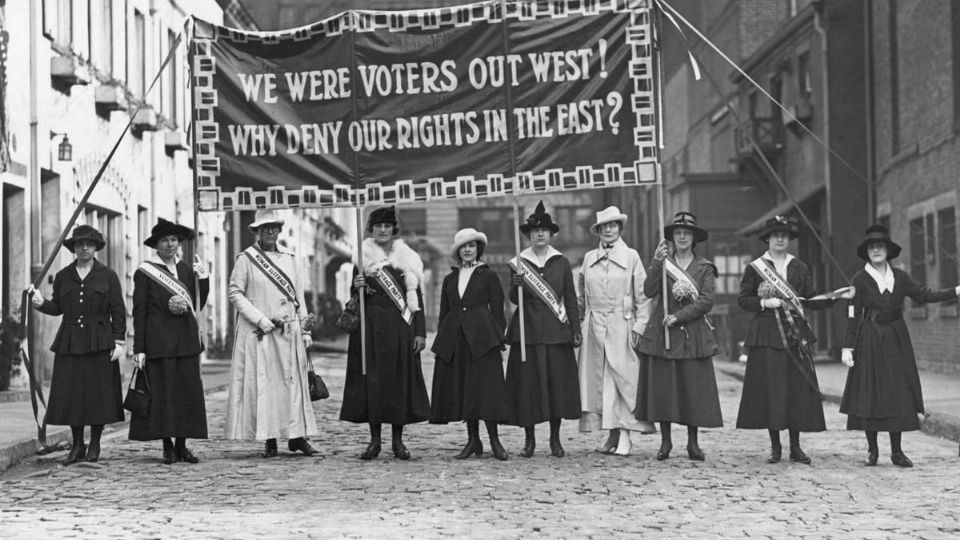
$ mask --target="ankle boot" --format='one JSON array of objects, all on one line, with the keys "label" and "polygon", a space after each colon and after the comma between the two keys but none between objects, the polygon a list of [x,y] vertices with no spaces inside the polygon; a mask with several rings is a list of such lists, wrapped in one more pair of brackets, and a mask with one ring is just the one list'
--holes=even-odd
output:
[{"label": "ankle boot", "polygon": [[780,462],[782,458],[782,449],[779,431],[775,430],[768,430],[771,442],[771,449],[770,454],[766,463],[773,464]]},{"label": "ankle boot", "polygon": [[265,451],[261,454],[263,458],[272,458],[278,456],[278,450],[277,439],[271,438],[266,440],[264,450]]},{"label": "ankle boot", "polygon": [[86,458],[88,462],[98,462],[100,457],[100,441],[104,425],[95,425],[91,427],[91,437],[86,454]]},{"label": "ankle boot", "polygon": [[559,431],[561,420],[557,419],[550,420],[550,432],[549,445],[551,450],[551,454],[555,457],[564,457],[565,452],[561,444]]},{"label": "ankle boot", "polygon": [[508,456],[499,439],[498,432],[498,427],[496,423],[492,422],[486,422],[488,434],[490,441],[491,451],[496,459],[504,461],[508,460]]},{"label": "ankle boot", "polygon": [[304,437],[293,438],[288,440],[288,450],[292,452],[300,451],[307,456],[311,456],[317,453],[317,450],[310,445]]},{"label": "ankle boot", "polygon": [[396,458],[402,460],[409,460],[411,456],[410,453],[402,441],[403,427],[402,425],[392,425],[392,449]]},{"label": "ankle boot", "polygon": [[790,441],[790,461],[803,464],[811,464],[812,460],[806,455],[800,447],[799,440],[799,431],[791,430],[789,431]]},{"label": "ankle boot", "polygon": [[901,444],[902,432],[890,432],[889,436],[891,444],[891,459],[893,464],[905,468],[913,467],[913,462],[902,452]]},{"label": "ankle boot", "polygon": [[525,432],[525,442],[523,450],[521,452],[521,457],[529,458],[533,456],[535,449],[536,445],[535,436],[535,427],[532,426],[524,428]]},{"label": "ankle boot", "polygon": [[660,422],[661,440],[661,445],[656,455],[656,459],[659,461],[663,461],[669,458],[670,453],[672,449],[672,445],[671,422]]},{"label": "ankle boot", "polygon": [[370,424],[371,440],[360,455],[359,458],[363,460],[371,460],[377,457],[381,450],[381,424]]},{"label": "ankle boot", "polygon": [[619,443],[619,430],[615,429],[610,429],[606,441],[601,446],[596,449],[597,452],[605,454],[612,454],[616,449]]},{"label": "ankle boot", "polygon": [[63,463],[65,465],[71,465],[77,462],[85,457],[86,453],[86,446],[82,441],[73,445],[66,459]]},{"label": "ankle boot", "polygon": [[865,466],[876,466],[877,464],[879,454],[877,438],[877,431],[866,431],[865,434],[868,441],[868,455],[864,463]]},{"label": "ankle boot", "polygon": [[689,459],[696,461],[705,461],[705,455],[698,445],[698,428],[694,426],[688,426],[688,437],[687,450]]},{"label": "ankle boot", "polygon": [[479,435],[479,420],[467,420],[466,425],[467,423],[468,440],[466,444],[462,449],[455,457],[457,459],[465,459],[473,455],[481,456],[483,452],[483,447]]}]

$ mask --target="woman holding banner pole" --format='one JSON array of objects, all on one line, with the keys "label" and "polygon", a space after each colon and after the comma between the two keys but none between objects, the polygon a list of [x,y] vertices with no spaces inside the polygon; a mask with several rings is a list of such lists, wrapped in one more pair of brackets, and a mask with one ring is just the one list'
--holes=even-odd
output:
[{"label": "woman holding banner pole", "polygon": [[564,453],[559,434],[562,419],[579,419],[581,411],[578,367],[574,350],[582,341],[576,294],[570,262],[549,243],[559,229],[540,201],[535,211],[520,227],[520,231],[530,239],[530,247],[522,251],[519,259],[510,260],[512,275],[509,295],[512,302],[517,305],[522,291],[525,326],[526,360],[521,357],[520,342],[519,312],[515,312],[508,327],[507,340],[511,345],[506,378],[508,395],[513,402],[517,425],[525,428],[525,444],[520,456],[531,458],[535,450],[535,424],[550,421],[550,449],[553,456],[562,458]]},{"label": "woman holding banner pole", "polygon": [[[410,460],[410,453],[402,441],[404,425],[425,421],[430,418],[430,405],[422,372],[420,354],[426,343],[425,319],[422,307],[423,261],[399,236],[400,226],[393,206],[376,208],[369,216],[366,231],[371,236],[362,243],[363,272],[355,270],[354,289],[365,295],[366,343],[362,344],[360,330],[352,332],[349,337],[346,380],[340,419],[346,421],[369,424],[371,440],[359,457],[364,460],[376,459],[381,450],[381,428],[383,423],[392,424],[392,449],[396,459]],[[366,374],[362,365],[362,346],[366,349]]]},{"label": "woman holding banner pole", "polygon": [[[178,254],[183,241],[195,235],[190,228],[160,218],[143,244],[156,250],[156,256],[140,264],[134,275],[133,315],[134,319],[134,364],[146,373],[150,391],[150,404],[148,417],[131,416],[129,439],[141,441],[163,439],[163,462],[167,464],[178,462],[196,463],[200,460],[186,447],[186,438],[207,439],[207,428],[204,395],[200,371],[200,354],[204,349],[199,333],[196,311],[205,305],[209,290],[209,278],[204,264],[198,260],[192,265],[179,260]],[[199,302],[194,301],[199,291]]]},{"label": "woman holding banner pole", "polygon": [[[656,455],[657,460],[667,460],[672,449],[671,423],[680,423],[687,426],[687,450],[689,459],[702,461],[706,458],[698,443],[698,427],[722,427],[722,418],[712,356],[717,349],[712,327],[707,317],[713,305],[717,267],[694,251],[695,246],[708,238],[707,231],[697,226],[695,216],[688,212],[678,212],[672,223],[664,228],[664,239],[659,245],[644,282],[644,294],[649,298],[659,300],[663,286],[663,274],[667,276],[669,292],[666,310],[663,302],[655,301],[653,312],[639,342],[640,364],[636,416],[641,421],[660,422],[661,446]],[[666,348],[664,327],[668,330],[670,347]]]}]

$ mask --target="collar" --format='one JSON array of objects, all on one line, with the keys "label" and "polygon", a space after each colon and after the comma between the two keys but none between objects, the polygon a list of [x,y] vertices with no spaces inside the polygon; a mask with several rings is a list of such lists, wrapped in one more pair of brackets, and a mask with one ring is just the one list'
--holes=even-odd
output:
[{"label": "collar", "polygon": [[459,268],[464,270],[476,268],[482,264],[479,260],[476,260],[470,263],[460,263]]},{"label": "collar", "polygon": [[781,277],[786,278],[787,276],[787,269],[790,264],[795,257],[789,253],[786,253],[786,255],[782,268],[776,263],[770,254],[768,249],[761,257],[761,258],[771,262],[777,272],[781,274]]},{"label": "collar", "polygon": [[[535,265],[539,267],[541,266],[537,258],[532,249],[533,248],[528,247],[522,251],[520,255]],[[554,257],[562,254],[552,246],[548,246],[546,257],[543,265]]]},{"label": "collar", "polygon": [[[269,255],[275,254],[275,253],[287,255],[293,255],[295,254],[291,251],[278,243],[274,246],[276,247],[276,251],[263,251]],[[256,241],[255,243],[259,248],[259,245]],[[178,261],[179,263],[179,258]]]},{"label": "collar", "polygon": [[885,272],[882,274],[878,271],[868,262],[863,266],[868,275],[873,278],[877,285],[881,294],[885,292],[893,292],[895,281],[895,277],[891,265],[887,263]]},{"label": "collar", "polygon": [[616,264],[622,268],[627,268],[628,264],[629,249],[625,242],[620,237],[609,250],[605,249],[601,243],[597,249],[591,251],[586,258],[588,266],[592,266],[605,258]]},{"label": "collar", "polygon": [[[146,260],[149,262],[155,263],[163,267],[167,267],[167,265],[159,256],[155,251],[153,256]],[[181,260],[179,256],[175,256],[174,265],[175,266],[179,264]]]},{"label": "collar", "polygon": [[[105,267],[105,266],[94,257],[90,270],[84,280],[94,273]],[[77,270],[76,260],[74,260],[69,266],[73,268],[74,271],[71,273],[71,277],[75,278],[78,281],[82,281]]]}]

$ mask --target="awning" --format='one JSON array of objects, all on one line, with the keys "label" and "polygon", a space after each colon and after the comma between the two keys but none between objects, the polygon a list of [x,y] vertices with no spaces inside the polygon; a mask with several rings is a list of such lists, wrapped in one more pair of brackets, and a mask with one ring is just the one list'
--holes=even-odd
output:
[{"label": "awning", "polygon": [[[767,220],[775,216],[781,215],[790,216],[796,216],[797,214],[792,201],[787,200],[779,204],[745,227],[738,230],[737,234],[741,236],[748,236],[759,233],[764,227]],[[798,205],[802,205],[825,192],[825,185],[821,184],[810,191],[806,194],[796,198]]]}]

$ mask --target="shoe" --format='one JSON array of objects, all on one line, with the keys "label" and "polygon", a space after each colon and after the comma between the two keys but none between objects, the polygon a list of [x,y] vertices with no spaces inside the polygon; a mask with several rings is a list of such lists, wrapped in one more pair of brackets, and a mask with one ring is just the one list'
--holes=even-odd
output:
[{"label": "shoe", "polygon": [[524,447],[520,454],[522,457],[529,458],[533,456],[535,451],[536,444],[534,439],[527,438],[525,442]]},{"label": "shoe", "polygon": [[462,449],[455,457],[457,459],[465,459],[475,455],[479,457],[482,456],[483,450],[482,442],[478,439],[468,440],[466,445]]},{"label": "shoe", "polygon": [[92,441],[88,446],[86,453],[86,461],[94,463],[99,461],[100,454],[100,450],[101,450],[99,441]]},{"label": "shoe", "polygon": [[311,456],[319,452],[309,444],[305,438],[300,437],[288,440],[288,450],[292,452],[300,451],[307,456]]},{"label": "shoe", "polygon": [[619,432],[616,430],[611,430],[609,435],[605,442],[600,446],[596,448],[597,452],[609,455],[614,453],[618,445],[619,441]]},{"label": "shoe", "polygon": [[810,465],[812,461],[811,458],[806,455],[801,448],[797,447],[798,448],[791,448],[789,458],[791,462],[792,462]]},{"label": "shoe", "polygon": [[78,445],[74,445],[68,455],[66,459],[63,463],[65,465],[71,465],[77,462],[85,457],[86,453],[86,445],[83,443],[79,443]]},{"label": "shoe", "polygon": [[703,451],[697,446],[692,446],[688,445],[687,448],[688,456],[690,460],[699,461],[705,461],[705,455]]},{"label": "shoe", "polygon": [[175,453],[178,460],[179,461],[192,464],[195,464],[199,462],[199,460],[188,448],[184,447],[175,450]]},{"label": "shoe", "polygon": [[775,464],[780,462],[782,458],[782,447],[778,446],[771,446],[771,450],[768,458],[767,459],[767,464]]},{"label": "shoe", "polygon": [[173,464],[177,462],[177,456],[175,450],[172,448],[163,450],[162,459],[163,463],[169,465]]},{"label": "shoe", "polygon": [[266,440],[264,450],[264,452],[260,455],[264,458],[272,458],[277,456],[278,454],[277,440],[272,438]]},{"label": "shoe", "polygon": [[404,460],[409,460],[411,456],[409,451],[401,441],[392,441],[392,449],[394,454],[397,459]]},{"label": "shoe", "polygon": [[669,458],[672,449],[672,445],[664,446],[662,445],[656,454],[656,459],[659,461],[663,461]]},{"label": "shoe", "polygon": [[628,456],[632,447],[632,442],[629,435],[629,431],[623,430],[620,435],[619,439],[619,443],[615,451],[614,450],[614,455],[621,456]]},{"label": "shoe", "polygon": [[869,450],[867,458],[863,464],[868,467],[876,466],[878,462],[878,450]]},{"label": "shoe", "polygon": [[508,460],[508,455],[498,438],[492,438],[490,441],[491,451],[495,458],[499,460],[504,461]]},{"label": "shoe", "polygon": [[371,441],[360,455],[359,458],[362,460],[371,460],[375,458],[380,454],[381,450],[381,445],[380,441]]},{"label": "shoe", "polygon": [[908,468],[913,467],[913,462],[902,452],[896,452],[891,454],[891,459],[893,464],[901,467]]},{"label": "shoe", "polygon": [[550,450],[552,455],[559,458],[564,457],[565,453],[560,441],[559,438],[551,438],[549,441]]}]

